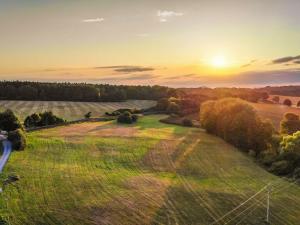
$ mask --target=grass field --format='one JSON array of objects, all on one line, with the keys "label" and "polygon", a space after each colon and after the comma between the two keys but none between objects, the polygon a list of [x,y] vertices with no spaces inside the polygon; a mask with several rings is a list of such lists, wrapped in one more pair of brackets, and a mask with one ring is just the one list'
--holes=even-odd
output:
[{"label": "grass field", "polygon": [[118,125],[114,122],[85,123],[35,132],[28,134],[28,147],[25,151],[13,153],[1,177],[3,179],[12,173],[20,176],[20,181],[5,187],[0,199],[0,212],[3,219],[13,225],[34,224],[133,224],[137,225],[148,224],[211,224],[221,218],[216,224],[261,224],[266,212],[266,191],[263,191],[229,215],[221,217],[250,197],[270,182],[274,182],[271,198],[271,223],[278,225],[299,224],[300,212],[300,187],[270,174],[255,164],[253,160],[225,142],[196,128],[188,128],[164,124],[157,121],[163,116],[147,116],[140,119],[136,125]]},{"label": "grass field", "polygon": [[71,102],[49,101],[0,101],[0,110],[9,109],[13,110],[19,117],[23,120],[26,116],[36,112],[42,112],[51,110],[56,114],[68,120],[82,119],[87,112],[91,111],[93,116],[100,116],[108,111],[110,112],[120,108],[138,108],[138,109],[151,107],[155,105],[155,101],[141,100],[131,100],[124,102],[112,102],[114,103],[106,102]]},{"label": "grass field", "polygon": [[280,122],[283,118],[285,113],[290,112],[300,115],[300,108],[290,107],[284,105],[276,104],[255,103],[254,103],[251,103],[258,112],[260,116],[266,119],[270,119],[273,123],[275,127],[275,128],[279,129],[280,125]]}]

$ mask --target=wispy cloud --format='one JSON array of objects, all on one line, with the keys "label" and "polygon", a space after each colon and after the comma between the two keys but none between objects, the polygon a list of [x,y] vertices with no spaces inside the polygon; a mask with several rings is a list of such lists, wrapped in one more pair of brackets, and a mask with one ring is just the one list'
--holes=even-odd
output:
[{"label": "wispy cloud", "polygon": [[165,10],[159,10],[157,13],[157,17],[158,17],[160,22],[167,22],[170,18],[175,17],[180,17],[184,15],[184,13],[180,12],[171,11]]},{"label": "wispy cloud", "polygon": [[244,68],[249,67],[256,63],[257,61],[258,60],[253,60],[248,63],[241,66],[241,68]]},{"label": "wispy cloud", "polygon": [[104,21],[106,19],[102,18],[92,18],[90,19],[86,19],[82,20],[82,22],[87,23],[100,23]]},{"label": "wispy cloud", "polygon": [[112,69],[116,72],[125,73],[132,73],[139,72],[152,71],[156,70],[152,67],[148,67],[136,66],[105,66],[103,67],[94,67],[94,69]]},{"label": "wispy cloud", "polygon": [[300,59],[300,55],[296,56],[291,56],[279,58],[272,61],[273,64],[277,64],[290,63],[294,63],[298,64],[298,63]]}]

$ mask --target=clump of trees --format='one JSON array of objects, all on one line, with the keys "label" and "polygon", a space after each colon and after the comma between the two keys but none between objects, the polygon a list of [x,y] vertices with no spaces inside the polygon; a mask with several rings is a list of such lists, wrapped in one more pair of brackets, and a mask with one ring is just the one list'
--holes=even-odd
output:
[{"label": "clump of trees", "polygon": [[4,130],[8,132],[8,140],[12,142],[12,148],[15,150],[24,150],[26,146],[26,137],[23,131],[23,127],[17,116],[10,110],[7,110],[1,113],[0,114],[0,130]]},{"label": "clump of trees", "polygon": [[132,109],[123,108],[116,110],[110,113],[111,112],[106,112],[105,115],[110,116],[118,116],[126,112],[130,112],[132,114],[138,114],[143,112],[143,110],[137,109]]},{"label": "clump of trees", "polygon": [[19,150],[17,151],[24,150],[26,147],[26,138],[23,130],[21,129],[16,129],[18,130],[10,131],[8,134],[8,140],[11,141],[12,145],[12,148],[15,150]]},{"label": "clump of trees", "polygon": [[138,118],[138,116],[129,112],[130,111],[126,111],[122,113],[118,116],[117,121],[119,123],[131,124],[137,122]]},{"label": "clump of trees", "polygon": [[293,113],[287,113],[284,115],[284,119],[281,121],[280,126],[280,133],[284,135],[290,135],[300,130],[300,121],[299,116]]},{"label": "clump of trees", "polygon": [[207,101],[201,105],[200,116],[200,122],[202,127],[208,132],[216,135],[222,138],[226,141],[241,149],[254,151],[258,155],[262,151],[268,148],[271,142],[274,131],[274,127],[270,122],[262,120],[251,105],[244,101],[236,98],[224,98],[224,99],[213,101]]},{"label": "clump of trees", "polygon": [[26,128],[40,127],[44,126],[60,124],[67,122],[65,120],[55,115],[54,115],[52,111],[45,111],[47,112],[39,113],[40,114],[35,113],[31,115],[26,117],[24,121],[24,124]]},{"label": "clump of trees", "polygon": [[285,99],[283,103],[285,105],[290,107],[291,105],[292,107],[292,101],[289,99]]},{"label": "clump of trees", "polygon": [[8,109],[3,112],[0,113],[0,130],[11,131],[21,128],[22,128],[22,125],[18,118],[12,111]]}]

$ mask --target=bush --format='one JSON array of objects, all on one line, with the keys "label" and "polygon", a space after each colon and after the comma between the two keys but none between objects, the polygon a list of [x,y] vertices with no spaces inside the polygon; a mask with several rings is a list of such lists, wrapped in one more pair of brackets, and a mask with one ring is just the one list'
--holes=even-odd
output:
[{"label": "bush", "polygon": [[281,153],[288,152],[299,153],[300,155],[300,131],[298,131],[292,135],[290,135],[284,136],[280,144]]},{"label": "bush", "polygon": [[288,161],[284,160],[281,161],[273,162],[269,170],[271,172],[277,175],[287,175],[293,172],[294,168],[292,166]]},{"label": "bush", "polygon": [[31,115],[26,117],[24,121],[24,124],[26,128],[29,128],[38,126],[39,122],[40,124],[41,119],[40,115],[36,113],[35,113]]},{"label": "bush", "polygon": [[300,107],[300,101],[298,101],[297,106],[298,107]]},{"label": "bush", "polygon": [[178,104],[174,102],[170,102],[167,108],[167,113],[172,114],[178,114],[180,110],[180,108]]},{"label": "bush", "polygon": [[299,116],[293,113],[286,113],[283,120],[281,121],[280,126],[280,130],[281,134],[286,134],[290,135],[300,130],[300,123]]},{"label": "bush", "polygon": [[50,111],[46,112],[37,114],[35,113],[29,116],[28,115],[24,121],[24,124],[26,128],[37,127],[52,125],[65,123],[66,122],[64,119],[60,118],[55,115]]},{"label": "bush", "polygon": [[84,115],[85,119],[87,119],[91,118],[92,112],[89,112]]},{"label": "bush", "polygon": [[285,99],[283,103],[285,105],[290,107],[291,105],[292,107],[292,101],[289,99]]},{"label": "bush", "polygon": [[118,116],[117,121],[118,123],[122,123],[131,124],[137,121],[138,120],[138,116],[137,115],[133,115],[129,112],[127,111]]},{"label": "bush", "polygon": [[142,113],[142,110],[136,109],[130,109],[122,108],[120,109],[119,109],[115,111],[111,112],[113,113],[106,112],[105,115],[110,116],[118,116],[126,112],[130,112],[132,114],[138,113]]},{"label": "bush", "polygon": [[19,120],[15,114],[10,110],[7,110],[1,113],[0,114],[0,129],[2,130],[9,131],[7,132],[22,128],[22,126]]},{"label": "bush", "polygon": [[217,101],[209,101],[201,105],[200,120],[201,125],[207,132],[212,133],[222,138],[228,142],[239,148],[247,150],[252,149],[258,154],[261,151],[267,149],[270,144],[274,130],[273,125],[267,121],[263,121],[258,117],[256,112],[253,107],[243,100],[232,98],[225,98]]},{"label": "bush", "polygon": [[184,126],[188,127],[192,127],[193,125],[193,124],[192,120],[188,119],[184,119],[182,122]]},{"label": "bush", "polygon": [[11,141],[13,150],[14,149],[15,150],[21,151],[19,150],[24,150],[26,146],[26,138],[24,132],[20,129],[18,129],[14,131],[10,131],[8,134],[8,140]]}]

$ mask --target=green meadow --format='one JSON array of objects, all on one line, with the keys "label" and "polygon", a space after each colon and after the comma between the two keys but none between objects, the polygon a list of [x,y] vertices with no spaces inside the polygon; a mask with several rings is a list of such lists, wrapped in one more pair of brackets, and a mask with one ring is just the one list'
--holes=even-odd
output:
[{"label": "green meadow", "polygon": [[[137,224],[262,224],[265,219],[267,195],[265,189],[244,204],[240,205],[268,184],[272,183],[270,220],[272,224],[298,224],[300,216],[300,186],[270,174],[256,164],[252,158],[216,137],[212,136],[197,128],[187,128],[158,122],[164,115],[142,117],[135,125],[119,125],[114,122],[85,123],[28,133],[28,146],[24,152],[13,152],[1,176],[2,181],[14,173],[20,177],[19,181],[6,185],[0,196],[0,212],[2,219],[8,224],[18,225],[29,224]],[[226,214],[238,206],[241,206],[228,215]]]}]

